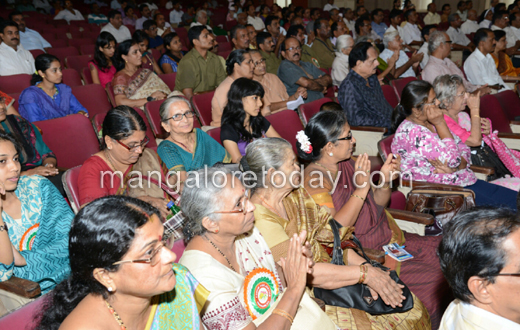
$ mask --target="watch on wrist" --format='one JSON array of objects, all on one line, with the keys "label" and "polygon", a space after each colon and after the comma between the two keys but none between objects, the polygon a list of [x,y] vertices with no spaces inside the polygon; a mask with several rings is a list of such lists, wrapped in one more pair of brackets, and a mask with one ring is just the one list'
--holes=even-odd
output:
[{"label": "watch on wrist", "polygon": [[155,98],[154,98],[150,96],[148,98],[147,96],[147,101],[150,102],[155,101]]},{"label": "watch on wrist", "polygon": [[0,232],[3,231],[9,232],[8,231],[8,227],[6,223],[2,224],[4,225],[0,225]]}]

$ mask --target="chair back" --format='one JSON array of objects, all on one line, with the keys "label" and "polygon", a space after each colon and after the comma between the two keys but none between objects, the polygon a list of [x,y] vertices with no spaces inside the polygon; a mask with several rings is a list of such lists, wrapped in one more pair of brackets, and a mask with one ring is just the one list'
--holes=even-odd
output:
[{"label": "chair back", "polygon": [[209,126],[212,120],[211,106],[211,102],[213,98],[215,91],[209,91],[211,92],[202,93],[193,95],[191,100],[192,106],[194,110],[197,114],[203,126]]},{"label": "chair back", "polygon": [[83,85],[79,72],[74,69],[63,69],[62,72],[63,73],[62,82],[67,85],[71,87],[77,86],[81,86]]},{"label": "chair back", "polygon": [[378,146],[379,154],[382,160],[386,162],[387,157],[391,152],[391,145],[394,137],[394,133],[382,139],[378,142]]},{"label": "chair back", "polygon": [[284,110],[268,116],[266,118],[281,137],[288,141],[292,145],[295,152],[297,155],[296,140],[296,136],[297,132],[304,129],[304,128],[296,112],[292,110]]},{"label": "chair back", "polygon": [[71,168],[82,164],[91,156],[99,151],[99,142],[92,128],[90,120],[86,117],[80,114],[75,114],[64,117],[41,121],[32,123],[41,130],[43,140],[48,147],[53,151],[57,158],[58,166],[67,168]]},{"label": "chair back", "polygon": [[329,98],[324,97],[324,98],[319,99],[299,106],[299,113],[301,121],[303,125],[307,125],[307,124],[312,117],[313,116],[317,113],[318,113],[322,105],[328,102],[329,102],[333,101]]},{"label": "chair back", "polygon": [[220,127],[216,127],[216,128],[211,129],[206,132],[209,135],[214,139],[220,144],[223,146],[220,135],[221,129]]},{"label": "chair back", "polygon": [[497,130],[504,133],[512,133],[510,125],[510,121],[506,115],[500,104],[500,103],[496,97],[490,94],[481,97],[480,102],[480,116],[482,117],[491,119],[492,123],[493,130]]},{"label": "chair back", "polygon": [[70,203],[74,213],[77,213],[81,207],[79,197],[79,190],[78,181],[80,170],[82,165],[80,165],[67,170],[62,177],[62,182],[65,192]]},{"label": "chair back", "polygon": [[33,58],[35,58],[40,55],[46,53],[43,50],[39,49],[32,49],[34,50],[30,50],[31,55],[32,53]]},{"label": "chair back", "polygon": [[158,77],[169,87],[171,91],[174,91],[175,87],[176,73],[175,72],[173,73],[162,74]]},{"label": "chair back", "polygon": [[155,150],[153,151],[157,151],[157,147],[158,147],[156,140],[146,115],[143,110],[142,110],[138,108],[134,108],[134,109],[143,119],[147,127],[146,134],[149,140],[149,142],[146,147]]},{"label": "chair back", "polygon": [[393,108],[395,108],[399,102],[399,100],[395,90],[392,86],[388,85],[381,85],[384,96],[386,100],[391,106]]},{"label": "chair back", "polygon": [[93,55],[88,54],[88,55],[69,56],[65,58],[65,63],[66,67],[70,69],[74,69],[78,72],[82,72],[83,68],[88,67],[88,63],[94,59]]},{"label": "chair back", "polygon": [[80,50],[81,54],[86,55],[94,55],[95,53],[95,44],[90,43],[88,44],[84,44],[80,45]]},{"label": "chair back", "polygon": [[219,52],[221,52],[232,51],[233,47],[233,46],[230,41],[226,41],[218,44]]},{"label": "chair back", "polygon": [[407,84],[412,81],[417,80],[417,78],[413,77],[409,77],[405,78],[402,78],[390,81],[395,90],[399,99],[400,100],[402,92]]},{"label": "chair back", "polygon": [[92,84],[90,85],[84,85],[72,87],[72,93],[83,106],[88,110],[90,118],[93,118],[96,114],[101,113],[105,113],[109,111],[112,107],[104,90],[99,84]]},{"label": "chair back", "polygon": [[86,85],[93,84],[93,82],[90,70],[88,67],[84,67],[81,72],[81,77]]},{"label": "chair back", "polygon": [[233,50],[222,51],[219,49],[218,55],[223,57],[226,60],[229,56],[232,51]]},{"label": "chair back", "polygon": [[69,56],[75,56],[79,55],[79,52],[77,48],[72,46],[55,48],[53,44],[53,47],[48,49],[48,53],[53,55],[57,57],[60,61],[63,65],[64,64],[65,58]]},{"label": "chair back", "polygon": [[515,116],[516,117],[520,116],[520,99],[518,95],[512,90],[508,90],[492,95],[497,98],[505,114],[510,121],[515,120]]},{"label": "chair back", "polygon": [[16,310],[0,318],[0,329],[18,329],[31,330],[35,329],[37,325],[35,321],[35,316],[39,314],[45,302],[49,295],[44,295]]},{"label": "chair back", "polygon": [[19,100],[21,93],[11,93],[8,95],[14,98],[13,108],[14,107],[18,112],[19,106]]},{"label": "chair back", "polygon": [[0,90],[5,93],[9,94],[14,93],[20,93],[26,88],[30,87],[30,83],[32,76],[28,74],[18,74],[16,75],[4,76],[0,76]]},{"label": "chair back", "polygon": [[105,90],[113,107],[116,107],[117,105],[115,99],[115,95],[112,87],[112,83],[110,82],[108,82],[105,86]]},{"label": "chair back", "polygon": [[158,62],[161,56],[161,52],[158,50],[154,48],[153,48],[150,50],[153,58],[156,62]]},{"label": "chair back", "polygon": [[73,35],[73,39],[69,39],[68,41],[68,45],[72,47],[75,47],[79,52],[81,45],[87,44],[91,44],[93,40],[91,39],[93,38],[75,38]]},{"label": "chair back", "polygon": [[[52,48],[66,48],[67,46],[67,41],[63,39],[55,39],[53,40],[49,40],[50,45],[51,43]],[[76,55],[78,54],[74,54],[72,55]]]}]

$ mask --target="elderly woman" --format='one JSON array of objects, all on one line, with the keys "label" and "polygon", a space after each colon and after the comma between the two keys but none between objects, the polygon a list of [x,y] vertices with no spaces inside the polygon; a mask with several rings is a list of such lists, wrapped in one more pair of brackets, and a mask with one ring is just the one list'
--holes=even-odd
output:
[{"label": "elderly woman", "polygon": [[493,52],[490,53],[494,60],[496,67],[498,71],[501,76],[505,76],[509,78],[518,78],[520,74],[520,68],[515,68],[509,55],[505,52],[507,47],[506,32],[503,30],[495,30],[493,31],[495,38],[496,44]]},{"label": "elderly woman", "polygon": [[416,77],[416,71],[424,55],[425,54],[414,52],[411,58],[402,50],[403,46],[403,42],[397,30],[385,33],[383,40],[385,46],[385,50],[379,54],[380,58],[386,62],[391,58],[395,51],[399,51],[399,56],[395,65],[395,70],[391,71],[392,76],[399,78],[412,77]]},{"label": "elderly woman", "polygon": [[200,285],[185,267],[174,263],[176,255],[168,249],[161,240],[164,230],[158,210],[149,204],[137,199],[124,196],[109,196],[97,200],[82,208],[75,218],[70,232],[69,247],[71,273],[70,277],[57,286],[41,314],[37,329],[140,329],[156,329],[161,330],[174,329],[201,330],[199,313],[209,292]]},{"label": "elderly woman", "polygon": [[160,143],[157,152],[169,170],[176,173],[181,182],[185,182],[186,178],[186,172],[200,169],[206,165],[210,167],[219,162],[228,163],[231,161],[231,156],[218,142],[203,131],[199,129],[193,129],[193,125],[195,114],[188,100],[180,97],[172,97],[163,102],[160,108],[160,114],[164,130],[169,133],[168,137]]},{"label": "elderly woman", "polygon": [[[398,226],[390,214],[383,208],[388,205],[391,194],[390,183],[393,178],[389,174],[400,169],[400,158],[390,155],[381,169],[382,178],[377,187],[370,188],[369,175],[353,175],[357,171],[369,173],[370,162],[366,154],[359,156],[355,162],[351,158],[355,141],[344,113],[337,111],[321,111],[309,121],[304,132],[311,146],[305,145],[305,139],[301,139],[303,143],[298,143],[298,154],[300,158],[310,162],[304,173],[304,187],[317,204],[328,207],[332,216],[344,227],[355,227],[356,236],[365,247],[381,250],[383,246],[393,242],[406,246],[406,250],[415,257],[401,264],[390,258],[386,259],[385,266],[398,270],[401,279],[426,307],[430,315],[433,329],[439,324],[443,310],[442,300],[450,295],[448,286],[440,270],[436,250],[440,236],[421,236],[404,232]],[[427,234],[439,234],[432,228],[428,228]],[[316,180],[323,176],[323,184],[316,185]]]},{"label": "elderly woman", "polygon": [[152,70],[141,68],[142,62],[142,55],[139,44],[134,40],[127,40],[117,45],[114,63],[118,71],[115,75],[112,81],[113,93],[114,91],[116,104],[142,108],[147,102],[155,100],[161,100],[167,97],[171,92],[168,87]]},{"label": "elderly woman", "polygon": [[[267,243],[254,224],[254,213],[255,207],[249,200],[249,190],[245,189],[240,180],[223,168],[211,168],[190,173],[187,179],[205,182],[203,190],[195,185],[186,185],[183,192],[181,207],[188,220],[184,230],[188,245],[180,261],[210,293],[202,317],[202,321],[208,330],[269,329],[309,329],[324,330],[335,329],[334,324],[305,291],[307,273],[312,273],[312,254],[309,243],[305,243],[305,230],[299,235],[294,235],[288,246],[287,258],[276,264]],[[257,298],[256,290],[263,291],[265,299]]]},{"label": "elderly woman", "polygon": [[[1,212],[0,223],[0,282],[5,281],[14,276],[38,282],[43,293],[50,291],[69,274],[68,243],[68,234],[73,216],[72,211],[53,184],[42,176],[21,176],[20,156],[22,149],[13,136],[4,132],[0,132],[0,150],[2,165],[0,169],[0,208]],[[12,294],[0,290],[0,307],[3,303],[7,309],[17,307],[15,302],[13,307]],[[16,303],[22,304],[29,301],[17,296]]]},{"label": "elderly woman", "polygon": [[336,56],[332,64],[331,77],[333,81],[333,85],[339,87],[341,83],[346,77],[349,71],[348,57],[354,45],[354,39],[349,35],[342,35],[337,38],[336,47],[337,51],[335,52]]},{"label": "elderly woman", "polygon": [[239,78],[233,82],[228,94],[228,102],[224,110],[222,118],[222,126],[220,134],[221,140],[224,146],[231,156],[233,163],[238,163],[240,159],[244,156],[247,145],[256,139],[267,137],[281,137],[262,114],[260,110],[262,106],[262,99],[264,96],[264,90],[261,85],[256,81],[245,78]]},{"label": "elderly woman", "polygon": [[[301,96],[303,98],[307,98],[307,89],[304,87],[299,87],[296,92],[296,93],[291,96],[288,95],[286,87],[279,78],[275,74],[267,73],[266,68],[266,59],[262,57],[261,53],[256,50],[250,50],[249,53],[252,59],[254,68],[253,75],[253,79],[261,84],[264,89],[265,93],[263,98],[264,108],[267,108],[271,114],[282,110],[287,109],[287,102],[296,100]],[[267,115],[264,112],[263,115]]]},{"label": "elderly woman", "polygon": [[72,114],[79,113],[88,117],[88,112],[79,102],[72,93],[70,87],[62,83],[62,74],[60,61],[56,56],[48,54],[40,54],[35,60],[36,73],[33,74],[31,81],[31,86],[25,89],[21,94],[19,100],[19,109],[20,115],[31,122],[63,117]]},{"label": "elderly woman", "polygon": [[[433,83],[437,99],[440,102],[439,107],[448,111],[443,115],[447,125],[453,135],[458,137],[464,143],[469,147],[480,148],[483,146],[483,141],[492,148],[485,150],[487,154],[492,153],[496,147],[493,142],[499,140],[498,136],[491,132],[491,124],[489,119],[480,117],[480,94],[467,94],[462,78],[456,75],[443,75],[436,78]],[[518,191],[520,188],[520,178],[503,177],[506,174],[512,174],[506,170],[497,180],[493,180],[491,183],[498,184],[510,189]],[[516,167],[512,161],[510,165],[512,171],[518,175],[520,172]],[[512,157],[511,151],[505,145],[501,144],[508,152]],[[470,110],[470,116],[464,111],[467,106]],[[509,163],[506,161],[502,163],[502,168],[505,167],[504,163]],[[499,154],[505,156],[504,152]],[[496,158],[500,157],[495,154]]]},{"label": "elderly woman", "polygon": [[[103,137],[101,151],[88,158],[81,168],[78,180],[80,205],[84,205],[100,197],[111,195],[126,195],[139,198],[157,207],[165,217],[167,214],[166,206],[169,200],[167,193],[162,190],[160,186],[147,178],[166,184],[166,178],[167,170],[157,154],[153,150],[145,147],[149,141],[146,135],[147,126],[141,116],[132,108],[125,106],[118,106],[107,113],[103,123]],[[139,185],[137,180],[141,180],[146,184]],[[155,174],[160,173],[160,178]]]},{"label": "elderly woman", "polygon": [[476,196],[475,201],[477,205],[507,206],[514,210],[517,210],[516,199],[517,192],[512,190],[477,179],[470,167],[471,156],[469,147],[461,141],[458,136],[451,133],[446,122],[443,111],[438,108],[439,103],[432,85],[425,81],[412,81],[403,90],[400,104],[396,108],[394,118],[395,135],[391,147],[393,153],[400,155],[402,159],[401,168],[403,172],[403,179],[407,179],[411,174],[412,180],[461,186],[474,191]]},{"label": "elderly woman", "polygon": [[108,82],[112,81],[116,71],[115,67],[112,59],[114,55],[117,42],[110,32],[101,32],[96,41],[96,47],[95,49],[94,60],[89,62],[89,69],[91,74],[92,80],[94,84],[100,84],[104,89]]},{"label": "elderly woman", "polygon": [[[287,256],[290,237],[304,229],[307,234],[307,241],[311,243],[314,255],[315,266],[313,276],[309,277],[308,284],[316,288],[336,289],[344,286],[353,285],[360,282],[360,272],[364,270],[362,264],[366,261],[349,248],[344,254],[348,262],[348,266],[338,266],[330,263],[331,259],[323,245],[333,246],[333,235],[329,223],[332,217],[325,207],[319,207],[304,187],[294,189],[300,183],[299,164],[289,142],[279,138],[265,138],[254,142],[248,146],[246,155],[241,162],[245,168],[254,173],[257,180],[246,183],[254,185],[255,189],[251,200],[255,205],[255,223],[273,253],[273,259],[277,261]],[[339,328],[348,328],[351,324],[367,320],[371,329],[420,329],[429,326],[428,314],[423,304],[415,297],[414,308],[408,312],[383,315],[374,315],[341,307],[327,306],[327,313]],[[367,284],[376,300],[378,296],[387,304],[393,307],[400,306],[403,300],[401,287],[390,278],[389,274],[369,265],[367,275],[363,283]],[[351,239],[354,228],[343,222],[340,234],[343,241]]]}]

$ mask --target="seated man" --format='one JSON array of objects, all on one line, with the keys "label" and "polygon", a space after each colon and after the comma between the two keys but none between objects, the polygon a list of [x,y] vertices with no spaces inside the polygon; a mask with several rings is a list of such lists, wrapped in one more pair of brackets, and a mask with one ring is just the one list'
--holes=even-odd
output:
[{"label": "seated man", "polygon": [[320,68],[327,69],[331,68],[335,57],[334,50],[334,46],[330,40],[331,31],[331,27],[326,19],[319,19],[314,24],[314,31],[316,37],[311,47],[318,60]]},{"label": "seated man", "polygon": [[472,52],[475,48],[475,47],[468,37],[462,32],[460,28],[462,24],[461,18],[460,18],[459,14],[452,14],[448,16],[448,21],[450,26],[446,32],[450,38],[451,42],[451,48],[454,50],[461,50],[467,52]]},{"label": "seated man", "polygon": [[266,68],[266,72],[277,75],[278,68],[282,60],[274,53],[274,43],[271,35],[267,32],[259,32],[256,37],[256,42],[261,55],[265,60]]},{"label": "seated man", "polygon": [[305,87],[307,90],[307,98],[304,103],[307,103],[322,98],[328,87],[332,85],[332,80],[330,76],[324,73],[315,66],[310,63],[300,61],[302,52],[301,43],[295,38],[291,37],[286,39],[282,45],[282,54],[284,58],[278,70],[278,76],[285,86],[287,90],[288,95],[292,95],[296,93],[299,87]]},{"label": "seated man", "polygon": [[[296,38],[302,46],[301,61],[310,63],[314,65],[318,68],[320,67],[318,60],[313,51],[309,44],[312,44],[307,37],[308,44],[306,44],[305,35],[305,29],[303,25],[293,25],[288,29],[287,34],[287,38],[292,37]],[[311,33],[314,34],[314,32]]]},{"label": "seated man", "polygon": [[373,11],[372,10],[372,15],[373,19],[371,23],[372,27],[372,31],[373,31],[381,38],[382,38],[388,27],[383,21],[384,17],[384,14],[382,9],[378,8]]},{"label": "seated man", "polygon": [[[509,20],[507,11],[498,11],[493,14],[492,24],[490,29],[493,31],[498,30],[503,30],[506,34],[506,52],[509,56],[518,55],[520,55],[520,51],[518,50],[520,47],[520,41],[512,29],[508,26]],[[520,67],[520,60],[515,56],[512,59],[512,60],[515,67]]]},{"label": "seated man", "polygon": [[352,9],[348,8],[346,8],[344,12],[344,16],[343,20],[347,26],[350,32],[351,31],[353,34],[355,30],[355,23],[356,19],[354,15],[354,11]]},{"label": "seated man", "polygon": [[374,41],[372,42],[378,43],[378,44],[382,42],[382,38],[376,33],[372,30],[372,27],[369,16],[362,16],[356,20],[355,27],[355,39],[359,38],[360,37],[368,37]]},{"label": "seated man", "polygon": [[219,59],[216,55],[209,51],[213,46],[214,36],[203,26],[196,26],[188,30],[188,38],[193,47],[189,52],[185,54],[179,63],[177,71],[175,86],[175,90],[180,91],[190,100],[194,93],[215,90],[226,77],[226,73]]},{"label": "seated man", "polygon": [[93,3],[92,5],[91,3],[91,12],[88,16],[87,18],[89,23],[99,25],[108,23],[108,18],[104,14],[100,13],[99,5],[97,3]]},{"label": "seated man", "polygon": [[250,41],[249,49],[258,49],[257,42],[256,44],[256,39],[257,33],[255,29],[251,24],[247,24],[246,27],[248,33],[248,37]]},{"label": "seated man", "polygon": [[285,40],[284,33],[282,33],[282,29],[279,22],[280,20],[278,17],[270,15],[265,20],[265,24],[267,32],[271,34],[274,45],[275,43],[274,52],[276,55],[280,55],[280,50],[282,42]]},{"label": "seated man", "polygon": [[349,55],[349,63],[350,69],[349,73],[340,86],[338,94],[338,99],[347,116],[350,126],[373,126],[390,128],[393,109],[387,101],[384,96],[376,73],[376,69],[379,63],[377,59],[378,55],[376,50],[372,44],[367,42],[361,42],[354,46]]},{"label": "seated man", "polygon": [[148,47],[150,49],[154,49],[154,48],[160,51],[164,48],[163,42],[164,44],[163,38],[157,35],[157,26],[154,20],[148,20],[143,23],[143,31],[145,32],[148,37],[149,44]]},{"label": "seated man", "polygon": [[423,54],[415,51],[410,59],[408,56],[402,49],[402,41],[400,36],[397,31],[392,31],[385,33],[383,41],[384,41],[385,49],[384,51],[380,53],[379,57],[386,62],[391,58],[395,51],[399,51],[399,57],[395,65],[395,70],[390,72],[394,77],[399,78],[412,77],[416,77],[416,71],[420,62],[423,58]]},{"label": "seated man", "polygon": [[445,225],[443,234],[438,253],[442,271],[451,288],[456,299],[451,303],[445,312],[439,330],[446,330],[455,329],[459,330],[520,329],[520,301],[517,293],[520,252],[520,219],[508,209],[476,208],[461,215],[457,216]]},{"label": "seated man", "polygon": [[334,4],[334,0],[328,0],[323,9],[323,11],[330,11],[332,9],[340,9],[335,5]]},{"label": "seated man", "polygon": [[127,27],[123,25],[122,21],[122,17],[121,13],[117,10],[111,10],[108,14],[109,23],[102,28],[100,32],[108,32],[113,35],[117,42],[120,43],[124,41],[132,38],[130,31]]},{"label": "seated man", "polygon": [[472,9],[468,11],[467,19],[461,26],[461,31],[466,35],[473,33],[475,33],[479,28],[478,21],[477,23],[478,14],[477,16],[477,11]]},{"label": "seated man", "polygon": [[[466,2],[462,0],[457,3],[457,8],[456,15],[457,13],[462,21],[466,21],[467,17]],[[449,17],[448,20],[449,22]]]},{"label": "seated man", "polygon": [[32,75],[35,71],[34,59],[31,53],[21,45],[19,39],[20,39],[18,25],[12,21],[2,21],[0,24],[0,36],[3,42],[0,45],[0,76],[6,76],[20,74],[28,74]]},{"label": "seated man", "polygon": [[139,6],[139,10],[142,16],[136,20],[136,30],[138,30],[143,29],[143,25],[145,21],[149,20],[153,20],[152,15],[150,8],[146,4],[142,4]]},{"label": "seated man", "polygon": [[259,32],[263,31],[265,29],[265,25],[263,20],[258,16],[256,15],[255,10],[255,6],[251,4],[246,6],[244,11],[248,14],[247,21],[247,23],[252,25],[254,26],[256,31]]},{"label": "seated man", "polygon": [[65,8],[58,13],[54,18],[54,20],[59,20],[63,19],[67,21],[67,23],[71,23],[69,22],[75,20],[79,21],[83,21],[84,19],[83,15],[77,10],[73,8],[73,4],[70,0],[66,0],[65,3]]},{"label": "seated man", "polygon": [[154,21],[156,22],[157,28],[157,35],[163,38],[169,33],[174,32],[173,28],[171,27],[170,23],[166,22],[165,17],[162,13],[159,12],[154,15]]},{"label": "seated man", "polygon": [[403,37],[403,29],[401,26],[401,19],[402,11],[400,10],[393,9],[390,13],[389,18],[391,23],[389,27],[386,31],[385,33],[387,32],[394,31],[398,31],[402,39]]},{"label": "seated man", "polygon": [[441,18],[439,14],[437,12],[436,4],[432,1],[427,7],[427,13],[423,20],[426,25],[430,25],[433,24],[437,25],[441,22]]},{"label": "seated man", "polygon": [[421,32],[417,25],[417,20],[418,16],[414,8],[409,10],[404,13],[406,23],[403,28],[403,32],[401,36],[405,44],[410,45],[415,45],[419,46],[423,44],[422,43]]},{"label": "seated man", "polygon": [[247,28],[243,25],[238,24],[233,27],[230,32],[230,38],[234,46],[234,49],[249,49],[250,43],[249,37],[247,32]]},{"label": "seated man", "polygon": [[185,26],[189,26],[194,20],[195,13],[195,9],[193,5],[192,4],[188,4],[186,7],[186,12],[184,12],[181,18],[182,20],[182,24]]},{"label": "seated man", "polygon": [[474,43],[477,47],[473,53],[468,58],[464,64],[464,71],[466,74],[468,81],[474,85],[484,85],[486,84],[493,89],[500,91],[506,90],[510,90],[511,88],[505,84],[496,68],[494,60],[490,53],[495,49],[495,40],[493,31],[489,29],[481,28],[476,33],[474,37]]},{"label": "seated man", "polygon": [[29,50],[39,49],[45,51],[52,47],[50,43],[45,40],[37,31],[27,28],[25,21],[21,12],[17,11],[14,11],[9,14],[9,20],[10,20],[18,24],[19,31],[20,43],[26,50],[31,51]]},{"label": "seated man", "polygon": [[332,44],[336,47],[337,38],[342,35],[348,34],[348,31],[346,25],[343,21],[338,21],[340,22],[336,22],[331,25],[331,35],[330,40]]},{"label": "seated man", "polygon": [[182,21],[182,17],[184,13],[181,8],[180,2],[178,1],[174,1],[172,5],[173,6],[173,10],[171,11],[169,15],[170,23],[173,27],[178,27],[179,25]]},{"label": "seated man", "polygon": [[434,32],[438,30],[437,29],[436,25],[425,25],[421,31],[422,36],[424,40],[424,42],[420,49],[417,52],[423,54],[423,58],[420,63],[421,68],[424,69],[428,62],[429,58],[428,43],[430,35]]},{"label": "seated man", "polygon": [[[329,21],[329,25],[331,25],[340,21],[341,20],[341,16],[338,14],[340,13],[338,9],[331,9],[329,12],[329,17],[330,17]],[[301,22],[293,22],[295,21],[302,18],[296,16],[291,20],[291,24],[295,23],[293,24],[303,24],[303,19]]]},{"label": "seated man", "polygon": [[195,20],[195,21],[190,24],[190,27],[197,26],[204,26],[211,32],[212,32],[212,28],[208,25],[207,26],[208,19],[207,12],[204,10],[200,10],[196,13]]}]

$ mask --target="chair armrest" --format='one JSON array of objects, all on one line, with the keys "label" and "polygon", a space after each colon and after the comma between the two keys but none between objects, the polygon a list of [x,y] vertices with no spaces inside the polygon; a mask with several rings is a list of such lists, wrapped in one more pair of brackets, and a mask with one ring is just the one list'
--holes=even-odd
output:
[{"label": "chair armrest", "polygon": [[513,125],[520,125],[520,121],[516,121],[512,120],[514,121],[510,121],[510,124]]},{"label": "chair armrest", "polygon": [[350,126],[351,130],[361,131],[374,132],[385,133],[389,130],[387,128],[383,127],[365,126]]},{"label": "chair armrest", "polygon": [[484,174],[487,176],[492,175],[495,173],[495,169],[491,167],[487,167],[474,165],[471,165],[470,168],[473,172],[478,173]]},{"label": "chair armrest", "polygon": [[[377,262],[381,264],[384,264],[385,262],[385,252],[381,250],[374,249],[368,248],[363,248],[364,251],[368,258]],[[358,254],[362,254],[361,253],[359,249],[355,249],[356,252],[358,252]]]},{"label": "chair armrest", "polygon": [[410,180],[407,180],[403,179],[402,182],[402,186],[405,187],[413,189],[431,189],[449,191],[464,191],[464,187],[455,186],[443,184],[426,182],[424,181],[412,181],[410,185]]},{"label": "chair armrest", "polygon": [[30,298],[34,298],[41,294],[41,289],[38,283],[28,280],[20,278],[14,276],[6,281],[0,282],[0,289],[10,292],[23,297]]},{"label": "chair armrest", "polygon": [[[499,138],[516,139],[520,140],[520,134],[516,133],[513,133],[499,132],[498,135]],[[520,125],[520,122],[518,122],[518,125]]]},{"label": "chair armrest", "polygon": [[427,225],[425,226],[432,225],[434,222],[434,217],[430,214],[421,213],[402,210],[393,209],[387,208],[386,210],[391,214],[394,219],[395,219],[412,222],[420,224]]}]

